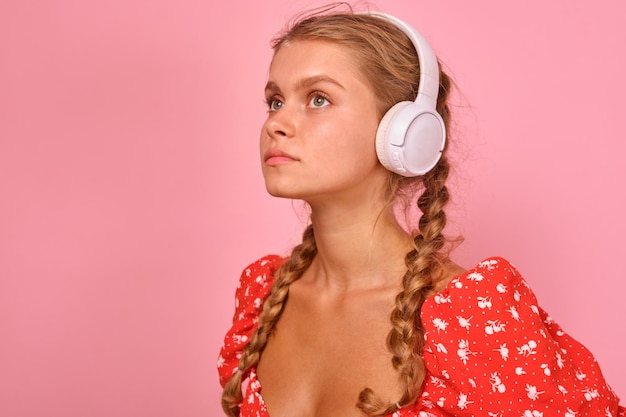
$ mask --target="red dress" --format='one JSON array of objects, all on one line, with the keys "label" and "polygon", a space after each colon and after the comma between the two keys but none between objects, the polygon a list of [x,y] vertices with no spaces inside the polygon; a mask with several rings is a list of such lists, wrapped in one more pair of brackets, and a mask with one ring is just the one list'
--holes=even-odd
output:
[{"label": "red dress", "polygon": [[[502,258],[489,258],[467,272],[452,279],[445,290],[428,298],[423,305],[421,313],[426,339],[423,357],[428,370],[423,391],[416,404],[401,409],[388,417],[434,417],[469,416],[502,417],[506,416],[535,417],[563,416],[568,417],[598,416],[605,417],[626,416],[626,409],[619,406],[619,400],[605,381],[595,359],[587,349],[567,334],[539,307],[535,296],[515,267]],[[244,270],[236,292],[236,309],[232,327],[226,336],[217,362],[222,386],[236,370],[240,355],[256,326],[263,301],[269,292],[275,271],[284,259],[277,256],[266,256]],[[269,417],[261,393],[261,387],[253,368],[248,375],[239,417]]]}]

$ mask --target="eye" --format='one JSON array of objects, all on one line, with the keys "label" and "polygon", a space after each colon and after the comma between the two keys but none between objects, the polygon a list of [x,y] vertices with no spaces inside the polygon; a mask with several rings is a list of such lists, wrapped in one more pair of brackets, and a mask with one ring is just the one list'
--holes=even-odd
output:
[{"label": "eye", "polygon": [[330,103],[327,97],[319,93],[315,93],[309,102],[309,105],[314,108],[322,108],[326,106]]},{"label": "eye", "polygon": [[280,110],[283,106],[283,102],[275,98],[267,98],[266,101],[269,111],[275,111]]}]

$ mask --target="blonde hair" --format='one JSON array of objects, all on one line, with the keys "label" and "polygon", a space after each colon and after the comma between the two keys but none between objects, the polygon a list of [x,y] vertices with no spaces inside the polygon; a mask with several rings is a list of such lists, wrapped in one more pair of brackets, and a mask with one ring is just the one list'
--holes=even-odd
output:
[{"label": "blonde hair", "polygon": [[[450,171],[445,150],[442,158],[432,170],[421,177],[407,178],[390,172],[387,191],[390,201],[401,197],[410,199],[419,190],[423,191],[417,199],[417,206],[422,212],[414,238],[414,249],[405,255],[406,272],[402,281],[403,289],[396,297],[390,320],[392,325],[387,340],[388,349],[392,354],[392,364],[399,375],[404,395],[395,403],[385,403],[369,388],[364,389],[355,400],[358,408],[367,416],[380,416],[395,412],[399,408],[415,403],[421,391],[425,375],[422,353],[424,342],[424,332],[420,315],[421,307],[426,298],[443,276],[443,266],[448,257],[441,252],[447,243],[442,231],[447,223],[444,207],[450,198],[445,184]],[[314,40],[331,42],[346,46],[346,50],[353,55],[360,69],[378,98],[380,117],[397,102],[415,99],[419,82],[419,62],[412,43],[392,22],[367,14],[354,14],[350,7],[344,13],[331,6],[301,17],[286,31],[273,40],[272,45],[275,53],[285,44],[300,40]],[[294,248],[290,256],[276,273],[276,280],[260,314],[258,326],[241,356],[238,370],[226,384],[222,398],[222,406],[228,416],[238,416],[242,397],[241,387],[242,377],[249,369],[257,364],[269,337],[281,315],[288,293],[290,284],[300,278],[310,265],[317,253],[313,227],[309,225],[304,232],[302,243]],[[451,84],[450,78],[440,70],[440,83],[437,109],[447,126],[451,120],[447,102]]]}]

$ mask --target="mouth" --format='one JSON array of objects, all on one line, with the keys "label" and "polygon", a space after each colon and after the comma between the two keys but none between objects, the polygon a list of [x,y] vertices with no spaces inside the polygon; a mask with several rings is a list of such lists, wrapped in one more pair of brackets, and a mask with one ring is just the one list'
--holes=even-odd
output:
[{"label": "mouth", "polygon": [[275,149],[270,149],[264,153],[264,161],[266,165],[271,166],[279,165],[283,164],[297,161],[297,159],[291,155],[285,152]]}]

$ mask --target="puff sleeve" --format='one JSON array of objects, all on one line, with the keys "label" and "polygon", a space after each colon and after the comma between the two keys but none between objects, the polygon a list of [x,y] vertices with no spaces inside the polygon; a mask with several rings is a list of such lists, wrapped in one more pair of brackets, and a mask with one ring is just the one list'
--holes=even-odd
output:
[{"label": "puff sleeve", "polygon": [[419,416],[482,416],[495,417],[510,416],[533,417],[563,416],[568,417],[597,416],[622,416],[625,410],[619,406],[617,397],[604,380],[597,362],[587,349],[563,331],[558,324],[539,307],[535,296],[515,267],[502,258],[489,258],[465,274],[452,280],[445,290],[426,300],[421,312],[426,338],[424,353],[427,376],[420,402],[424,410]]},{"label": "puff sleeve", "polygon": [[217,363],[218,372],[221,385],[224,386],[236,370],[243,350],[250,338],[257,325],[263,302],[269,293],[274,279],[274,274],[284,259],[275,255],[269,255],[258,260],[247,267],[243,271],[235,293],[235,311],[232,326],[225,336],[223,345],[220,351]]}]

